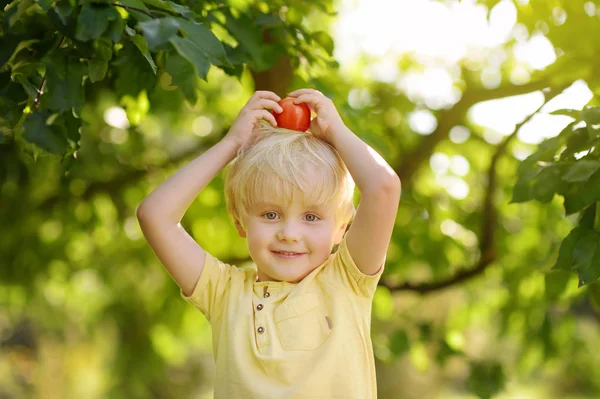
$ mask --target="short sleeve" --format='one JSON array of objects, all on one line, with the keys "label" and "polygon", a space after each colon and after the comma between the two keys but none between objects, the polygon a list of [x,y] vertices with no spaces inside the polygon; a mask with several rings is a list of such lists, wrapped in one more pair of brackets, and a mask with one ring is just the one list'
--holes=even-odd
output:
[{"label": "short sleeve", "polygon": [[200,310],[207,318],[210,322],[215,317],[221,315],[226,295],[235,267],[223,263],[207,252],[204,265],[202,271],[194,289],[190,296],[186,296],[181,289],[180,292],[181,296],[188,302]]},{"label": "short sleeve", "polygon": [[350,254],[347,247],[346,237],[344,236],[336,251],[331,258],[331,264],[325,268],[324,273],[329,278],[340,280],[343,285],[347,287],[357,295],[363,297],[372,298],[374,294],[384,269],[385,260],[376,274],[372,275],[367,275],[362,272],[355,263]]}]

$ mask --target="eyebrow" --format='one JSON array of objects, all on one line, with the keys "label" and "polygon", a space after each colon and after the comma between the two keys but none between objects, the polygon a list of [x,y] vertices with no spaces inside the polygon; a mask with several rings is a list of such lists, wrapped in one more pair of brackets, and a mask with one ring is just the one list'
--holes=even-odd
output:
[{"label": "eyebrow", "polygon": [[[258,202],[253,205],[253,207],[260,208],[274,208],[279,209],[282,207],[279,205],[274,203],[266,202]],[[327,213],[327,209],[322,207],[315,204],[311,205],[303,205],[304,208],[313,211],[324,214],[325,213]]]}]

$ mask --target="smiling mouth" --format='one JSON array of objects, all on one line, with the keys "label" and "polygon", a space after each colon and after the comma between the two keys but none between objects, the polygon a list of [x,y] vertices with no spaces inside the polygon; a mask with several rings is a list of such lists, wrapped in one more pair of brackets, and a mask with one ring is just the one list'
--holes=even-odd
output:
[{"label": "smiling mouth", "polygon": [[301,255],[303,255],[303,253],[292,252],[286,251],[270,251],[272,252],[276,255],[282,257],[292,258],[297,257]]}]

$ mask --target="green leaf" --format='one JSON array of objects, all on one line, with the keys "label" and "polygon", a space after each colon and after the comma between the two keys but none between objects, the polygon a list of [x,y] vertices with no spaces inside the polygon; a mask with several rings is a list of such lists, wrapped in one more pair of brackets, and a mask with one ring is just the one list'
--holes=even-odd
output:
[{"label": "green leaf", "polygon": [[591,160],[579,160],[573,165],[568,168],[563,175],[562,178],[564,181],[571,182],[587,181],[594,173],[600,169],[600,162]]},{"label": "green leaf", "polygon": [[63,25],[68,25],[70,21],[69,21],[74,8],[69,0],[56,0],[55,10]]},{"label": "green leaf", "polygon": [[46,84],[46,92],[41,98],[41,107],[44,108],[61,111],[73,108],[78,112],[83,105],[84,99],[84,88],[82,84],[83,77],[85,73],[85,66],[79,61],[78,57],[71,56],[65,48],[63,51],[58,51],[47,61]]},{"label": "green leaf", "polygon": [[21,85],[11,80],[11,75],[8,71],[4,73],[0,73],[0,127],[6,123],[13,128],[21,119],[27,98],[27,94]]},{"label": "green leaf", "polygon": [[67,140],[73,142],[75,150],[79,148],[79,142],[81,135],[79,130],[82,124],[82,119],[75,117],[72,112],[65,112],[62,114],[62,118],[57,119],[54,124],[59,124],[65,129],[66,135]]},{"label": "green leaf", "polygon": [[136,31],[128,26],[129,25],[125,25],[125,31],[127,35],[132,37],[136,35]]},{"label": "green leaf", "polygon": [[559,192],[564,188],[565,184],[560,178],[561,176],[561,165],[555,164],[550,164],[544,167],[536,177],[532,183],[532,192],[533,198],[543,203],[550,202],[554,196],[554,194]]},{"label": "green leaf", "polygon": [[246,52],[242,46],[233,47],[225,43],[224,42],[224,46],[228,60],[232,63],[232,67],[223,66],[222,68],[228,75],[233,76],[240,78],[243,72],[245,64],[251,61],[250,55]]},{"label": "green leaf", "polygon": [[[28,9],[35,4],[33,0],[23,0],[16,3],[17,5],[16,12],[13,13],[8,17],[9,27],[11,27],[20,20],[23,16],[27,14]],[[4,4],[3,6],[2,8],[4,8]]]},{"label": "green leaf", "polygon": [[588,206],[600,200],[600,171],[596,171],[586,182],[577,182],[569,184],[568,190],[563,193],[565,199],[564,204],[566,214],[569,215],[579,211]]},{"label": "green leaf", "polygon": [[260,30],[249,17],[243,14],[236,18],[228,11],[224,11],[226,18],[226,27],[239,43],[250,55],[254,64],[254,69],[259,72],[267,70],[277,63],[279,57],[279,52],[274,46],[266,44],[263,40],[262,34]]},{"label": "green leaf", "polygon": [[600,124],[600,107],[588,107],[590,108],[585,108],[581,113],[581,118],[585,121],[587,125],[596,125]]},{"label": "green leaf", "polygon": [[574,268],[579,276],[579,286],[585,285],[597,280],[600,276],[600,234],[592,230],[585,229],[583,235],[579,238],[575,244],[573,251]]},{"label": "green leaf", "polygon": [[207,56],[189,39],[176,36],[169,39],[179,54],[191,62],[195,69],[197,75],[203,79],[206,80],[207,75],[211,64]]},{"label": "green leaf", "polygon": [[[140,92],[144,90],[150,93],[157,83],[157,79],[155,74],[150,66],[137,47],[130,41],[125,41],[123,47],[111,63],[117,76],[114,86],[118,96],[130,95],[136,99]],[[113,70],[111,67],[111,74]]]},{"label": "green leaf", "polygon": [[[119,3],[129,7],[140,9],[148,12],[149,11],[145,4],[140,0],[119,0]],[[143,12],[137,11],[131,8],[127,8],[127,12],[131,14],[137,21],[148,21],[153,19]]]},{"label": "green leaf", "polygon": [[113,43],[109,39],[105,38],[100,38],[94,42],[95,53],[94,56],[98,58],[109,62],[112,57],[113,53],[112,46]]},{"label": "green leaf", "polygon": [[[6,63],[11,63],[15,62],[16,56],[23,50],[33,48],[31,47],[40,41],[36,39],[24,40],[22,36],[8,37],[6,41],[7,49],[5,54],[3,49],[0,57],[2,58],[0,61],[1,62],[0,66]],[[0,45],[5,45],[4,41],[1,41]],[[15,43],[17,47],[12,47]]]},{"label": "green leaf", "polygon": [[327,33],[323,31],[317,31],[312,34],[311,37],[315,40],[324,48],[327,53],[331,56],[333,55],[334,47],[334,42],[330,35]]},{"label": "green leaf", "polygon": [[38,91],[40,82],[36,85],[29,80],[29,76],[17,72],[13,72],[12,77],[13,81],[20,83],[29,96],[33,98],[37,96]]},{"label": "green leaf", "polygon": [[553,270],[562,270],[570,272],[574,271],[573,267],[574,265],[574,250],[575,246],[578,241],[582,237],[586,234],[584,229],[580,227],[577,227],[573,229],[563,241],[559,250],[559,255],[556,263],[553,267]]},{"label": "green leaf", "polygon": [[59,155],[67,151],[67,140],[59,134],[57,130],[51,128],[46,124],[46,120],[42,112],[35,112],[27,116],[23,124],[23,138],[27,141],[36,145],[40,148],[48,152]]},{"label": "green leaf", "polygon": [[203,24],[185,20],[180,18],[178,21],[179,25],[185,36],[191,40],[204,54],[208,56],[213,64],[219,66],[224,64],[229,65],[223,45],[210,30],[206,28]]},{"label": "green leaf", "polygon": [[150,49],[154,50],[171,39],[175,35],[177,34],[179,27],[179,23],[175,18],[169,17],[164,17],[166,18],[155,19],[139,23],[138,25],[141,29]]},{"label": "green leaf", "polygon": [[191,10],[187,7],[169,1],[155,0],[143,0],[144,3],[159,9],[176,13],[187,18],[191,18],[192,14]]},{"label": "green leaf", "polygon": [[256,26],[267,27],[272,27],[276,26],[281,27],[285,26],[285,24],[281,19],[279,16],[270,14],[261,14],[256,18],[255,23]]},{"label": "green leaf", "polygon": [[100,37],[108,27],[111,21],[113,21],[117,18],[118,13],[112,6],[84,4],[79,14],[77,23],[76,34],[76,38],[81,41],[86,41]]},{"label": "green leaf", "polygon": [[581,212],[578,222],[580,227],[586,228],[590,230],[595,230],[596,208],[598,207],[598,203],[594,203]]},{"label": "green leaf", "polygon": [[0,68],[1,68],[12,59],[14,54],[24,38],[24,36],[19,36],[7,34],[7,35],[0,36]]},{"label": "green leaf", "polygon": [[571,117],[575,119],[579,119],[581,112],[580,110],[570,109],[561,109],[549,113],[552,115],[562,115]]},{"label": "green leaf", "polygon": [[526,181],[521,181],[519,180],[513,187],[512,197],[509,203],[512,204],[517,203],[521,203],[529,201],[533,199],[533,197],[530,183]]},{"label": "green leaf", "polygon": [[157,69],[156,65],[153,60],[151,55],[148,50],[148,44],[144,38],[140,35],[138,34],[131,38],[132,41],[136,46],[144,57],[148,62],[154,73],[155,75],[156,73]]},{"label": "green leaf", "polygon": [[171,75],[173,84],[178,86],[186,98],[193,106],[197,101],[197,92],[196,75],[194,67],[190,62],[178,54],[170,54],[166,61],[165,69]]},{"label": "green leaf", "polygon": [[104,60],[96,58],[94,58],[88,61],[88,72],[91,82],[97,82],[103,80],[107,72],[108,68],[108,62]]},{"label": "green leaf", "polygon": [[52,4],[52,0],[35,0],[36,2],[40,7],[43,11],[47,11],[51,8]]},{"label": "green leaf", "polygon": [[108,29],[104,32],[103,36],[107,38],[116,43],[118,43],[121,41],[126,24],[125,20],[121,16],[121,15],[117,13],[117,17],[112,21],[110,23]]},{"label": "green leaf", "polygon": [[501,364],[494,362],[477,361],[471,363],[471,373],[467,383],[467,388],[481,399],[490,399],[504,389],[505,383],[505,375]]},{"label": "green leaf", "polygon": [[576,160],[574,155],[583,151],[590,149],[593,144],[589,139],[588,132],[586,128],[578,128],[573,131],[569,136],[566,141],[566,147],[560,156],[560,160]]},{"label": "green leaf", "polygon": [[549,272],[544,276],[545,282],[545,295],[547,299],[553,301],[559,299],[565,290],[572,275],[571,273],[564,270],[554,269]]}]

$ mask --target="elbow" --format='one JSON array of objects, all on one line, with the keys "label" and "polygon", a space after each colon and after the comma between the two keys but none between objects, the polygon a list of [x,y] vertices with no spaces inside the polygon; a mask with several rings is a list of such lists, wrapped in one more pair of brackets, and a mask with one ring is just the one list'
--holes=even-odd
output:
[{"label": "elbow", "polygon": [[399,198],[401,191],[401,181],[398,175],[392,170],[389,174],[384,180],[382,184],[382,188],[384,192],[397,195]]},{"label": "elbow", "polygon": [[146,205],[145,207],[143,202],[137,207],[136,212],[136,216],[138,220],[141,224],[142,221],[146,221],[151,213],[148,209]]},{"label": "elbow", "polygon": [[379,198],[387,198],[390,203],[394,203],[397,206],[400,200],[401,194],[401,181],[396,173],[392,172],[382,183],[378,194]]}]

